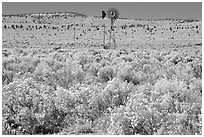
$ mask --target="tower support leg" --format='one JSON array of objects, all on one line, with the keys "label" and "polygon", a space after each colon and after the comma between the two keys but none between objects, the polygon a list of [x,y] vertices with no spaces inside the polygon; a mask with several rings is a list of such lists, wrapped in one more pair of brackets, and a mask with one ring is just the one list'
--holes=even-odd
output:
[{"label": "tower support leg", "polygon": [[110,47],[111,45],[115,50],[116,46],[116,42],[115,35],[114,27],[114,23],[113,19],[111,19],[111,23],[110,34],[110,41],[109,39],[110,43]]}]

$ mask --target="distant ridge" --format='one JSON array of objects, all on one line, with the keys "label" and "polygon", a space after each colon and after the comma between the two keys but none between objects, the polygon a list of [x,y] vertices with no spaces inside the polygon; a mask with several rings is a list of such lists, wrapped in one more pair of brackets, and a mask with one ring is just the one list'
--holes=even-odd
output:
[{"label": "distant ridge", "polygon": [[[46,17],[51,18],[58,18],[75,17],[80,17],[85,18],[89,16],[80,13],[74,12],[43,12],[41,13],[26,13],[16,14],[12,14],[2,15],[2,17],[27,17],[25,18],[29,17],[40,18]],[[179,21],[180,23],[189,22],[198,22],[203,20],[193,19],[181,19],[175,18],[153,19],[136,19],[138,18],[133,19],[129,19],[124,17],[120,17],[119,19],[126,20],[139,20],[156,21],[165,21],[163,20],[170,21]],[[101,16],[92,16],[96,19],[100,19],[103,17]]]},{"label": "distant ridge", "polygon": [[87,17],[89,16],[80,13],[74,12],[45,12],[41,13],[29,13],[15,14],[1,15],[4,17],[10,17],[14,16],[21,17],[29,17],[27,16],[34,17],[47,17],[45,16],[50,17]]}]

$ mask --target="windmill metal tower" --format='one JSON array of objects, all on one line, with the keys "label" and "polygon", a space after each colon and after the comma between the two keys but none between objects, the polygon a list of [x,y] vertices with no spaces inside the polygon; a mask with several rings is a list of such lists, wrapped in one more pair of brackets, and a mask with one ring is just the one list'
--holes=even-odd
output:
[{"label": "windmill metal tower", "polygon": [[[109,8],[107,11],[107,17],[111,20],[110,31],[110,36],[109,41],[110,47],[112,44],[115,49],[116,47],[116,40],[114,28],[114,24],[115,20],[117,20],[119,16],[119,13],[117,9],[112,7],[113,8]],[[106,15],[105,11],[102,11],[102,17],[103,19]],[[105,46],[105,41],[106,40],[104,40],[104,44]],[[104,35],[105,35],[105,32],[104,30]],[[105,39],[105,36],[104,37],[104,38]]]}]

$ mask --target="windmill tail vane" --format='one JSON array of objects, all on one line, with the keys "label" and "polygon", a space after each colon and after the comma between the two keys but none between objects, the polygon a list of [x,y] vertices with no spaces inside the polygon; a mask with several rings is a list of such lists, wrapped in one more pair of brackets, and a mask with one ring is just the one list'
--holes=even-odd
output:
[{"label": "windmill tail vane", "polygon": [[102,11],[102,19],[104,19],[106,15],[105,11]]}]

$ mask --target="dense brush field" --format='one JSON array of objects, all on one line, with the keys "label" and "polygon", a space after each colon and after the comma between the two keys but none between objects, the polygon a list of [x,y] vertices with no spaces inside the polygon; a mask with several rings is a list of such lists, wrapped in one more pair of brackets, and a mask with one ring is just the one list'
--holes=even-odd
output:
[{"label": "dense brush field", "polygon": [[[161,50],[149,48],[134,48],[134,44],[129,49],[125,46],[121,46],[114,49],[105,49],[93,46],[75,47],[71,44],[65,48],[62,43],[58,48],[51,45],[44,47],[38,45],[34,45],[38,40],[34,42],[30,40],[25,43],[17,42],[16,44],[21,46],[15,47],[15,43],[5,43],[9,40],[15,42],[13,37],[14,32],[20,34],[14,36],[17,41],[24,41],[23,37],[29,37],[32,30],[19,30],[5,27],[3,31],[2,60],[2,134],[55,134],[62,135],[73,134],[122,135],[202,135],[202,115],[201,111],[202,105],[202,52],[201,48],[202,44],[190,45],[165,48]],[[3,22],[3,27],[12,25],[11,22]],[[51,31],[43,33],[48,35]],[[15,37],[21,36],[22,40]],[[12,37],[6,37],[9,33]],[[40,34],[37,31],[36,36]],[[29,46],[28,42],[32,42]],[[147,36],[152,36],[148,33]]]}]

